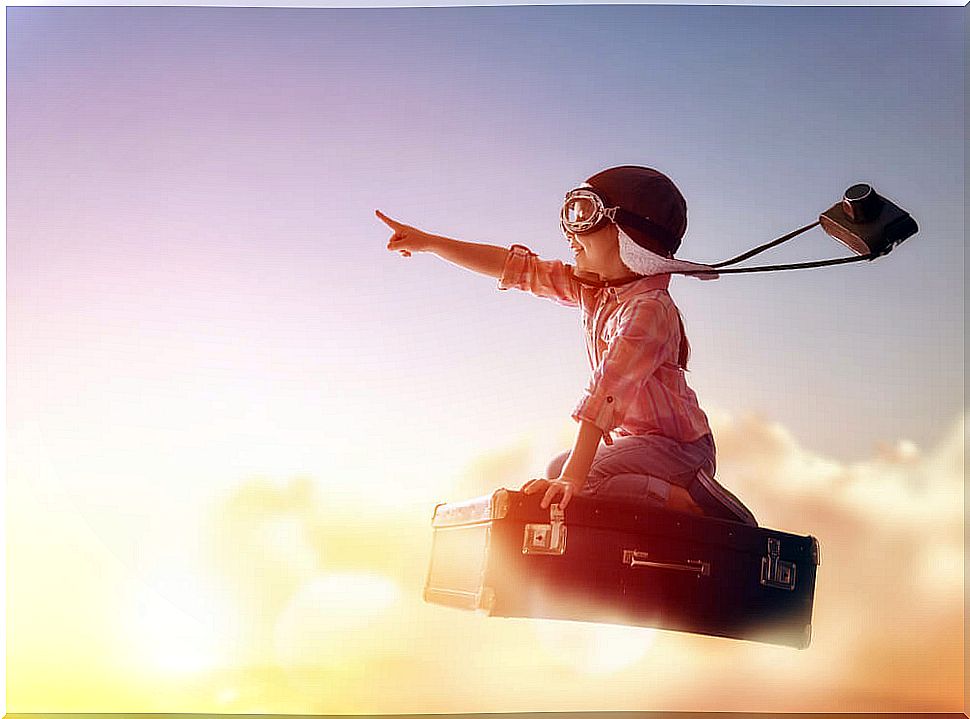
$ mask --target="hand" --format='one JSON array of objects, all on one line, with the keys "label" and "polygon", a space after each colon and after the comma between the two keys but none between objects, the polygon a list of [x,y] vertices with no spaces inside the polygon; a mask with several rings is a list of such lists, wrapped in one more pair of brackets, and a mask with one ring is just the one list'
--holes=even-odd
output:
[{"label": "hand", "polygon": [[540,504],[541,509],[546,509],[561,492],[562,498],[559,502],[560,508],[565,509],[571,498],[583,484],[562,474],[560,477],[552,480],[544,479],[534,479],[523,485],[522,490],[525,494],[532,494],[544,490],[546,491]]},{"label": "hand", "polygon": [[432,246],[435,236],[391,219],[379,211],[375,210],[376,216],[394,231],[387,245],[387,250],[399,252],[403,257],[410,257],[413,252],[428,251]]}]

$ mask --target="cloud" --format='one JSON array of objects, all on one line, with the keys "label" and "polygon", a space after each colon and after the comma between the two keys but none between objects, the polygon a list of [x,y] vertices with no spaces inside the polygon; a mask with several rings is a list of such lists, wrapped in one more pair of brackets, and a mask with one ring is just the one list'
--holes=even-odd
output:
[{"label": "cloud", "polygon": [[518,488],[536,473],[531,468],[533,457],[533,450],[530,441],[521,441],[513,445],[497,449],[492,452],[473,458],[455,487],[456,495],[469,498],[489,493],[500,487]]},{"label": "cloud", "polygon": [[277,618],[274,629],[274,655],[278,664],[285,667],[320,666],[345,666],[356,661],[365,660],[375,652],[374,642],[385,643],[387,627],[378,633],[375,626],[399,600],[400,590],[396,584],[381,575],[360,572],[356,573],[330,573],[324,574],[303,585],[288,601]]},{"label": "cloud", "polygon": [[[844,464],[803,447],[782,426],[751,415],[735,419],[722,414],[714,426],[718,449],[718,478],[752,508],[762,525],[820,539],[822,560],[817,579],[813,646],[806,653],[802,670],[816,671],[820,677],[814,683],[807,672],[776,708],[781,711],[816,709],[860,711],[959,710],[962,704],[963,630],[963,455],[965,443],[965,416],[958,417],[938,444],[924,451],[907,439],[880,443],[868,460]],[[818,686],[827,686],[824,700],[819,697]],[[814,689],[797,689],[812,683]]]},{"label": "cloud", "polygon": [[[403,591],[420,596],[430,550],[430,507],[397,512],[384,508],[342,504],[329,495],[326,487],[304,476],[281,481],[257,476],[240,483],[212,506],[204,532],[208,564],[233,611],[226,631],[234,637],[238,661],[264,663],[269,656],[281,666],[304,663],[314,642],[319,650],[328,636],[336,643],[349,646],[348,638],[354,631],[364,635],[374,627],[360,618],[388,611]],[[320,664],[326,664],[328,653],[316,650]],[[301,636],[298,627],[302,622],[309,627]],[[346,608],[338,611],[340,601]]]},{"label": "cloud", "polygon": [[[617,627],[604,633],[592,625],[496,619],[422,603],[420,597],[430,552],[430,507],[341,506],[328,496],[325,483],[300,477],[278,483],[257,477],[241,484],[216,507],[211,521],[212,559],[234,599],[241,651],[236,666],[213,680],[212,696],[220,696],[222,711],[410,712],[640,709],[766,711],[956,711],[962,704],[963,470],[964,416],[935,447],[921,448],[905,438],[883,442],[866,461],[844,463],[802,446],[783,426],[756,416],[735,416],[711,414],[718,447],[718,478],[752,508],[763,527],[816,536],[821,542],[812,646],[805,651],[679,633]],[[545,465],[550,448],[528,438],[472,459],[465,474],[454,479],[454,498],[466,498],[511,485]],[[260,677],[261,694],[237,690],[246,666]],[[619,657],[603,650],[611,645],[623,649]],[[496,696],[496,685],[509,690]]]},{"label": "cloud", "polygon": [[718,453],[718,479],[738,494],[768,524],[782,522],[800,526],[821,521],[839,533],[838,523],[849,519],[866,524],[872,531],[896,531],[903,526],[924,528],[931,525],[947,524],[952,534],[962,522],[963,483],[962,478],[964,418],[958,418],[940,444],[925,454],[911,441],[883,442],[877,446],[875,456],[865,461],[846,463],[822,456],[800,445],[790,433],[779,425],[749,414],[737,419],[722,414],[714,427]]}]

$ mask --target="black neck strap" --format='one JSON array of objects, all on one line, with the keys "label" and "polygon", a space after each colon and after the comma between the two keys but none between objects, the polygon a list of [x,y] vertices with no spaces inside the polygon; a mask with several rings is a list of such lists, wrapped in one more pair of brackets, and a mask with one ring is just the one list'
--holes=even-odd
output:
[{"label": "black neck strap", "polygon": [[635,275],[631,277],[609,280],[594,280],[579,277],[574,271],[572,275],[575,280],[584,286],[598,288],[605,288],[622,286],[645,278],[645,276]]}]

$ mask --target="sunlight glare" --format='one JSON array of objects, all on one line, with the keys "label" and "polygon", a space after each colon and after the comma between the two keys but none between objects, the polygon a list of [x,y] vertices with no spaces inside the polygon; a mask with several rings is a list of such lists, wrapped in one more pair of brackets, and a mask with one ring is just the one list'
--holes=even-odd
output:
[{"label": "sunlight glare", "polygon": [[656,630],[651,628],[563,621],[542,620],[535,623],[535,630],[541,646],[556,661],[579,672],[591,674],[610,674],[631,666],[645,656],[655,637]]},{"label": "sunlight glare", "polygon": [[333,573],[310,581],[294,594],[281,612],[276,624],[274,637],[276,660],[284,666],[341,664],[365,651],[369,640],[381,641],[377,622],[398,600],[401,592],[394,582],[377,574],[355,573]]},{"label": "sunlight glare", "polygon": [[218,642],[211,628],[206,626],[204,622],[180,608],[151,588],[140,588],[128,616],[129,635],[142,653],[159,669],[170,672],[192,674],[211,669],[216,665],[218,657]]}]

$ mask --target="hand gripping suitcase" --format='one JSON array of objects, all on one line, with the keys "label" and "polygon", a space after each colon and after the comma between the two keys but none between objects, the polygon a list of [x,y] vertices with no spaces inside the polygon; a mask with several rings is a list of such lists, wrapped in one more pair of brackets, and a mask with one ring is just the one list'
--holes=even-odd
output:
[{"label": "hand gripping suitcase", "polygon": [[433,517],[433,544],[424,597],[429,602],[483,612],[491,616],[560,619],[638,625],[805,648],[810,644],[816,569],[820,559],[817,539],[734,522],[646,506],[574,496],[564,511],[556,504],[545,510],[540,509],[541,493],[531,494],[502,489],[466,502],[437,505]]}]

